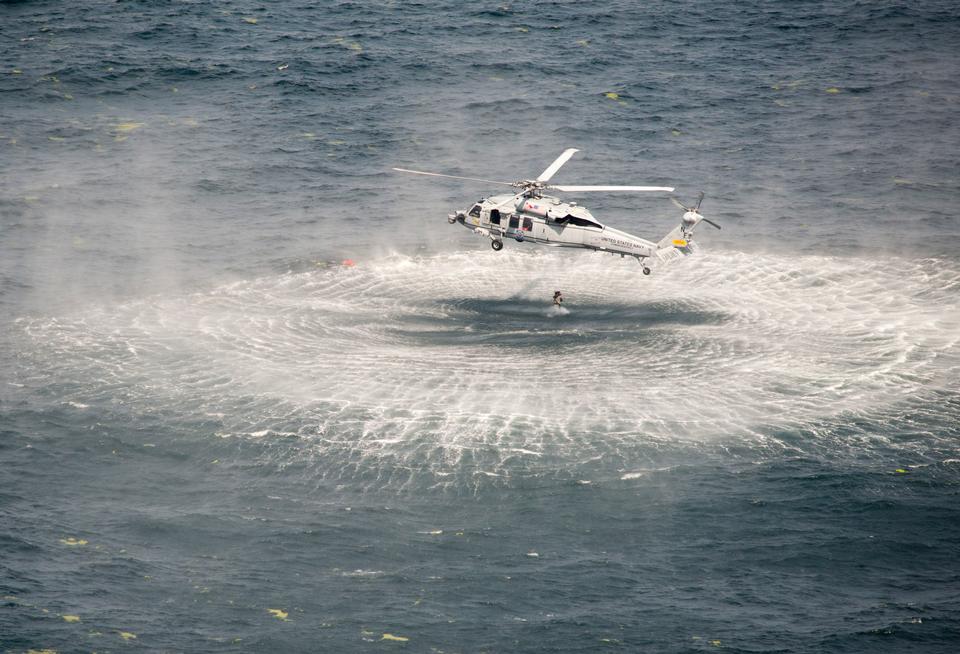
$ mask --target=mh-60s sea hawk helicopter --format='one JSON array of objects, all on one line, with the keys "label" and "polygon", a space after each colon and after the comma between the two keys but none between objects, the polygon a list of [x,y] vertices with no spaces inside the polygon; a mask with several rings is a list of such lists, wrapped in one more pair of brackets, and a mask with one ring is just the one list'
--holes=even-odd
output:
[{"label": "mh-60s sea hawk helicopter", "polygon": [[656,243],[604,225],[584,207],[543,194],[546,189],[572,193],[619,191],[642,192],[673,192],[673,187],[599,185],[547,185],[548,180],[579,150],[571,148],[566,150],[535,179],[506,182],[397,168],[392,169],[401,172],[510,186],[520,190],[513,195],[498,195],[480,200],[468,210],[459,210],[447,216],[450,224],[458,223],[491,240],[491,246],[496,251],[503,249],[503,237],[509,236],[520,242],[529,241],[550,246],[584,248],[635,257],[641,265],[644,275],[651,274],[645,260],[653,256],[665,262],[694,252],[697,246],[691,239],[694,228],[703,220],[720,230],[719,225],[699,214],[702,192],[695,206],[687,208],[671,196],[672,201],[684,211],[681,223]]}]

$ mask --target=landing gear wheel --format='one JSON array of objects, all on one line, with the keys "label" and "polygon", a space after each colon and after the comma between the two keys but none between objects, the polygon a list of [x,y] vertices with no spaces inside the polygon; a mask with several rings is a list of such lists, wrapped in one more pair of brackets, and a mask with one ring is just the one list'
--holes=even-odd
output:
[{"label": "landing gear wheel", "polygon": [[651,271],[651,269],[645,266],[644,266],[642,270],[643,274],[646,275],[650,275]]},{"label": "landing gear wheel", "polygon": [[494,251],[500,251],[503,247],[503,242],[500,240],[492,240],[491,242],[491,246]]}]

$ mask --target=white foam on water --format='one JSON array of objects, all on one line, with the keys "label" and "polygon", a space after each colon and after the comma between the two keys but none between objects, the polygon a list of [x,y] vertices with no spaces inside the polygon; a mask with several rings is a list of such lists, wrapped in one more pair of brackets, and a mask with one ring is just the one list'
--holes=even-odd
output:
[{"label": "white foam on water", "polygon": [[[626,441],[672,442],[749,436],[762,440],[771,428],[790,428],[882,410],[956,383],[960,326],[957,304],[960,276],[955,266],[936,260],[902,262],[895,268],[880,260],[711,253],[647,277],[616,260],[592,254],[462,252],[425,258],[396,256],[339,268],[238,282],[202,293],[145,299],[74,316],[18,320],[32,340],[31,379],[74,383],[73,407],[122,400],[134,406],[175,406],[180,413],[222,417],[221,435],[261,439],[298,436],[320,451],[358,462],[357,467],[429,467],[439,480],[469,462],[485,474],[509,476],[511,462],[573,451],[584,461]],[[578,311],[542,306],[559,286]]]}]

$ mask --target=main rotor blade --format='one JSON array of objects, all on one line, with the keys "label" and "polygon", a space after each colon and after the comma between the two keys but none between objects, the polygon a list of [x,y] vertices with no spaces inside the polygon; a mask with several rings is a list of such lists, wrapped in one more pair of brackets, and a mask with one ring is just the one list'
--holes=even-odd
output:
[{"label": "main rotor blade", "polygon": [[557,185],[547,187],[549,188],[569,192],[594,192],[617,191],[654,192],[673,192],[674,187],[636,186],[621,186],[599,185]]},{"label": "main rotor blade", "polygon": [[522,190],[509,199],[505,201],[498,203],[495,207],[491,207],[491,209],[498,209],[503,206],[510,204],[514,202],[526,194],[526,190]]},{"label": "main rotor blade", "polygon": [[713,226],[719,230],[722,229],[720,225],[704,217],[701,217],[703,221]]},{"label": "main rotor blade", "polygon": [[477,178],[457,176],[428,172],[397,168],[395,167],[391,170],[402,172],[422,175],[440,177],[488,183],[502,185],[513,186],[513,183],[507,182],[489,180]]},{"label": "main rotor blade", "polygon": [[536,181],[543,182],[549,181],[556,172],[579,150],[572,148],[566,150],[546,169],[537,177]]},{"label": "main rotor blade", "polygon": [[685,212],[687,212],[691,210],[685,206],[674,197],[671,196],[670,199],[676,206]]},{"label": "main rotor blade", "polygon": [[695,206],[694,211],[697,212],[704,197],[704,192],[700,191],[698,199],[697,202]]}]

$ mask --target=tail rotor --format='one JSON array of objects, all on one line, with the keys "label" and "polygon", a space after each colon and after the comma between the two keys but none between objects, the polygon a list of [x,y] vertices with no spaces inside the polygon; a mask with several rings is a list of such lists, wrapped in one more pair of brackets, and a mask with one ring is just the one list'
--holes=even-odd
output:
[{"label": "tail rotor", "polygon": [[682,223],[684,227],[684,231],[689,231],[701,221],[705,222],[718,229],[721,229],[721,226],[715,222],[703,216],[698,212],[705,194],[701,191],[698,196],[696,204],[689,207],[684,205],[672,195],[670,199],[675,205],[685,212],[682,219]]}]

